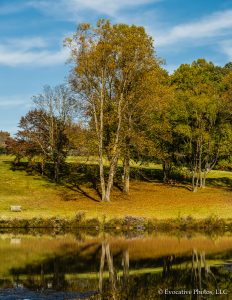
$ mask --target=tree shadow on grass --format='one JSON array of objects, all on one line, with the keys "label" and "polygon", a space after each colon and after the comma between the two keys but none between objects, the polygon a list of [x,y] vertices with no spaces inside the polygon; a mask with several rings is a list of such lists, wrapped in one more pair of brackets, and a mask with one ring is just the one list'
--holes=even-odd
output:
[{"label": "tree shadow on grass", "polygon": [[8,160],[3,160],[2,162],[9,165],[12,165],[12,161]]},{"label": "tree shadow on grass", "polygon": [[219,178],[207,178],[206,181],[206,186],[212,186],[217,187],[226,188],[230,190],[232,190],[232,179],[227,177],[221,177]]},{"label": "tree shadow on grass", "polygon": [[169,188],[173,188],[182,189],[182,190],[184,189],[188,191],[192,191],[192,187],[188,185],[190,184],[187,182],[182,183],[178,182],[174,183],[176,184],[170,183],[166,183],[165,186],[167,186]]},{"label": "tree shadow on grass", "polygon": [[3,163],[10,166],[9,169],[12,171],[23,171],[27,170],[28,166],[28,164],[29,163],[25,162],[16,163],[12,161],[4,160]]},{"label": "tree shadow on grass", "polygon": [[[58,184],[70,190],[77,192],[87,198],[96,202],[100,202],[101,194],[98,185],[98,169],[96,165],[75,164],[71,163],[63,165],[60,171],[60,181]],[[41,171],[40,163],[36,163],[32,166],[29,165],[28,162],[13,163],[10,161],[6,161],[5,163],[9,164],[12,171],[18,170],[27,172],[27,175],[30,176],[38,175],[42,176]],[[53,167],[51,163],[48,163],[45,165],[43,179],[50,183],[54,183],[53,176]],[[99,199],[95,198],[86,191],[85,191],[83,187],[85,185],[89,185],[95,191],[99,198]],[[70,200],[70,197],[63,192],[63,197],[66,201]],[[40,180],[37,176],[34,180]]]},{"label": "tree shadow on grass", "polygon": [[[87,198],[94,201],[95,202],[100,202],[100,199],[97,199],[90,195],[85,191],[84,190],[80,185],[76,184],[71,186],[65,185],[66,189],[67,188],[84,196],[84,197],[88,197]],[[101,195],[99,191],[98,194],[99,198],[101,198]],[[65,200],[68,201],[70,200],[66,198]]]},{"label": "tree shadow on grass", "polygon": [[[60,180],[59,184],[70,190],[79,194],[95,202],[100,202],[101,196],[99,174],[99,167],[95,164],[71,163],[65,163],[61,169]],[[163,183],[163,174],[162,169],[158,168],[134,167],[132,165],[130,175],[131,180],[137,180],[141,182],[158,183]],[[164,186],[171,188],[186,189],[184,190],[192,191],[190,179],[183,178],[183,176],[177,172],[173,172],[170,179]],[[26,171],[28,176],[41,174],[41,168],[39,163],[35,163],[34,165],[29,165],[28,162],[20,162],[18,165],[7,160],[3,162],[11,166],[11,170],[17,170]],[[224,188],[231,190],[232,188],[232,179],[225,177],[219,178],[207,178],[206,182],[206,186],[212,186]],[[123,166],[118,166],[115,176],[114,186],[121,192],[123,191],[122,177],[123,173]],[[53,182],[53,166],[51,163],[47,163],[45,167],[43,178],[50,182]],[[87,191],[86,192],[85,186],[93,189],[95,195],[93,195]],[[108,174],[108,168],[105,166],[105,175],[107,180]],[[67,199],[63,198],[68,201],[70,198],[67,191]]]},{"label": "tree shadow on grass", "polygon": [[121,192],[123,192],[123,188],[121,183],[119,182],[121,181],[115,180],[114,183],[114,187],[115,187]]},{"label": "tree shadow on grass", "polygon": [[[72,164],[69,164],[66,169],[66,173],[63,173],[62,181],[62,185],[71,190],[77,192],[82,195],[96,202],[100,202],[101,197],[101,193],[99,189],[99,178],[97,165]],[[83,187],[84,185],[88,185],[95,191],[99,198],[100,199],[97,199],[89,194],[89,193],[85,191]]]}]

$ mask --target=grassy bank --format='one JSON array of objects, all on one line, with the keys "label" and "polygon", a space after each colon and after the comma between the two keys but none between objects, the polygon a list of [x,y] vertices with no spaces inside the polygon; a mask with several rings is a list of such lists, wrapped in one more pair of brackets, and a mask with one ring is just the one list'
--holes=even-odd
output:
[{"label": "grassy bank", "polygon": [[[23,170],[12,170],[11,162],[12,158],[5,156],[0,156],[0,215],[1,219],[17,218],[20,219],[43,218],[50,218],[56,216],[69,219],[73,218],[80,212],[84,212],[87,219],[90,218],[97,218],[101,221],[104,219],[109,220],[115,218],[122,218],[126,216],[130,216],[161,219],[172,219],[185,218],[188,216],[198,219],[207,218],[213,215],[219,218],[227,219],[232,217],[232,209],[231,190],[232,172],[215,171],[211,172],[209,180],[210,186],[196,193],[192,193],[188,184],[178,184],[170,186],[157,182],[153,183],[133,180],[131,183],[131,188],[130,195],[123,195],[119,188],[114,188],[112,194],[112,201],[109,203],[100,203],[98,194],[89,184],[85,184],[74,186],[59,186],[38,175],[32,175]],[[22,205],[22,212],[10,212],[10,205]]]}]

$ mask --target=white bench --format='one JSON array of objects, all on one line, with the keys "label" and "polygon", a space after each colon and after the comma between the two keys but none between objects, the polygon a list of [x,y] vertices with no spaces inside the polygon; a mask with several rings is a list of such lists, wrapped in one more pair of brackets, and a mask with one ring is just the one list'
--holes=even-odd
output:
[{"label": "white bench", "polygon": [[21,212],[21,206],[17,205],[11,205],[10,208],[11,211],[14,212]]}]

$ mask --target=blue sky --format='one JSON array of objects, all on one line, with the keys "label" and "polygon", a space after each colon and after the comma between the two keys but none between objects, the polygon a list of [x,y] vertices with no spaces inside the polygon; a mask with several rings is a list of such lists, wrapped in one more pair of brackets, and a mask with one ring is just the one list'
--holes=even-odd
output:
[{"label": "blue sky", "polygon": [[232,60],[232,0],[226,0],[112,0],[0,0],[0,126],[0,130],[6,130],[14,134],[17,130],[17,126],[21,116],[25,114],[32,106],[31,97],[41,92],[44,85],[48,84],[52,86],[65,82],[67,78],[70,67],[66,62],[69,54],[67,49],[63,48],[63,39],[74,32],[78,23],[85,22],[95,23],[99,18],[108,18],[114,23],[119,22],[144,26],[149,34],[154,37],[154,45],[158,56],[166,60],[165,68],[172,73],[181,63],[189,63],[198,58],[205,58],[219,65],[223,65]]}]

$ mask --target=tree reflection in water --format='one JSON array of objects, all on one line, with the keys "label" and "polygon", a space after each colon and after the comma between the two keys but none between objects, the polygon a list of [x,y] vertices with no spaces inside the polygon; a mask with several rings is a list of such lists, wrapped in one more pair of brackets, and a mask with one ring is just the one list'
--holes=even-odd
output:
[{"label": "tree reflection in water", "polygon": [[[158,294],[158,289],[179,290],[208,290],[225,289],[232,290],[232,273],[229,268],[226,268],[222,265],[216,266],[215,261],[219,259],[223,260],[231,258],[232,254],[231,250],[207,255],[207,261],[205,251],[199,251],[196,247],[190,252],[178,253],[168,255],[156,254],[145,257],[133,255],[133,247],[129,252],[128,243],[112,243],[110,239],[105,238],[100,241],[95,240],[88,243],[82,242],[69,247],[63,246],[61,250],[32,263],[29,263],[22,267],[13,268],[9,271],[13,278],[14,287],[24,287],[29,290],[44,293],[48,291],[56,291],[61,296],[63,292],[72,293],[84,293],[78,298],[100,300],[140,300],[163,299],[207,299],[206,297],[198,294],[185,296],[161,295]],[[11,283],[9,279],[0,278],[1,287],[12,287]],[[223,296],[216,296],[209,299],[232,299],[228,294]],[[69,293],[69,299],[75,299]]]},{"label": "tree reflection in water", "polygon": [[[122,277],[117,275],[113,265],[113,258],[110,249],[109,243],[104,242],[102,245],[102,251],[99,275],[99,288],[100,294],[95,296],[94,299],[103,300],[109,299],[118,300],[136,299],[140,300],[161,299],[207,299],[208,296],[200,294],[200,291],[215,291],[220,288],[226,288],[222,284],[227,279],[229,274],[220,267],[213,267],[218,277],[216,278],[207,262],[204,251],[199,252],[195,249],[192,250],[192,255],[189,257],[177,257],[173,255],[162,257],[161,271],[156,273],[145,273],[145,274],[129,276],[129,251],[127,249],[122,252],[122,264],[123,270]],[[176,290],[181,290],[192,291],[192,295],[159,295],[157,292],[161,287],[163,291],[166,289],[175,291]],[[106,282],[105,288],[103,288],[103,274],[105,263],[106,260],[109,273],[109,281],[105,280]],[[214,295],[209,299],[231,299],[229,295]],[[232,287],[230,279],[228,282],[230,287]],[[159,260],[158,258],[157,265],[159,265]]]},{"label": "tree reflection in water", "polygon": [[[103,294],[109,293],[111,294],[107,297],[111,296],[113,300],[119,299],[117,295],[117,291],[121,288],[117,288],[118,282],[120,286],[121,280],[119,279],[121,279],[116,273],[114,269],[113,261],[113,257],[110,250],[110,246],[108,242],[102,242],[102,252],[100,261],[99,280],[99,290],[100,294],[97,296],[97,299],[101,300],[103,296]],[[124,249],[122,253],[122,257],[123,277],[123,282],[122,286],[126,289],[128,285],[129,271],[129,253],[128,249]],[[103,293],[103,274],[105,263],[106,260],[107,264],[107,265],[109,273],[109,277],[110,287],[108,287]]]},{"label": "tree reflection in water", "polygon": [[211,267],[207,265],[207,262],[205,258],[205,252],[198,252],[195,248],[192,253],[192,281],[193,285],[192,288],[202,290],[205,281],[207,287],[211,286],[211,284],[214,284],[214,289],[218,288],[216,279],[213,273],[210,268]]}]

